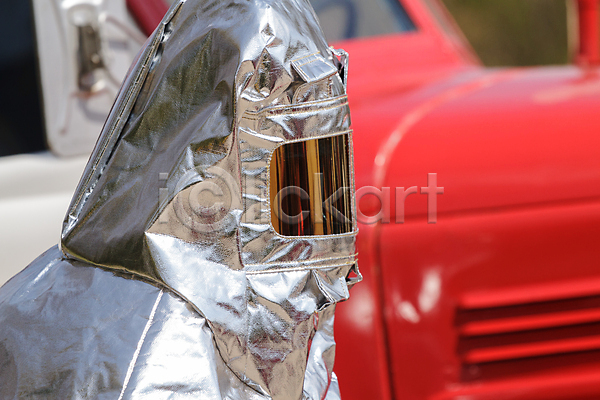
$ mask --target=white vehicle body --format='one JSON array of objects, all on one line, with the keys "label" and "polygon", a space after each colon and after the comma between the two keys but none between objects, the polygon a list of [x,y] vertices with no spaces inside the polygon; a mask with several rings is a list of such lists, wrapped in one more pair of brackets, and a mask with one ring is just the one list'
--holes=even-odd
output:
[{"label": "white vehicle body", "polygon": [[26,266],[44,251],[59,243],[62,221],[87,160],[87,156],[60,158],[48,152],[17,155],[0,158],[0,220],[2,224],[0,228],[0,254],[2,258],[2,266],[0,270],[0,285]]},{"label": "white vehicle body", "polygon": [[124,0],[32,0],[33,8],[45,136],[49,151],[0,157],[0,256],[2,260],[0,267],[0,286],[45,251],[59,242],[62,221],[91,151],[109,112],[122,80],[145,38],[129,15]]}]

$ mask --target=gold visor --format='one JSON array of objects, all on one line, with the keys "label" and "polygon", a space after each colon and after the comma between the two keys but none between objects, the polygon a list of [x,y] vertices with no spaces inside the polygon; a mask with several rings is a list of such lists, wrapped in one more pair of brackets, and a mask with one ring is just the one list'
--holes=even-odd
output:
[{"label": "gold visor", "polygon": [[353,231],[352,212],[352,194],[350,176],[349,138],[347,134],[286,144],[275,150],[271,159],[270,172],[271,193],[270,193],[272,225],[279,234],[286,236],[300,236],[342,234]]}]

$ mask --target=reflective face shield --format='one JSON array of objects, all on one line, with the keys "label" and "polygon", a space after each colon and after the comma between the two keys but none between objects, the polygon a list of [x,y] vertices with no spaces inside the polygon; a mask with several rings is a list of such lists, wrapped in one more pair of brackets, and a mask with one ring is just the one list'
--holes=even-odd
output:
[{"label": "reflective face shield", "polygon": [[334,136],[289,143],[279,147],[274,151],[270,165],[270,179],[271,223],[278,234],[285,236],[306,236],[341,234],[353,232],[352,215],[352,190],[350,176],[348,133]]}]

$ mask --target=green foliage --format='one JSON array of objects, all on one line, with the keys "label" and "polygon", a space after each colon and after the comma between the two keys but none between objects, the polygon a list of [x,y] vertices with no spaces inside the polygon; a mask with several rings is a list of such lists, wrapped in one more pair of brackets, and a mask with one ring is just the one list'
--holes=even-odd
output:
[{"label": "green foliage", "polygon": [[494,66],[522,66],[529,65],[562,64],[568,63],[567,13],[565,0],[442,0],[485,65]]}]

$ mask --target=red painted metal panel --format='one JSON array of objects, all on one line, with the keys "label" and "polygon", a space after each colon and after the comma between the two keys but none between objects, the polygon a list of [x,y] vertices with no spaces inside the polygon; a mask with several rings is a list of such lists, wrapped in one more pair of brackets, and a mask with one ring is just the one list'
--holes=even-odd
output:
[{"label": "red painted metal panel", "polygon": [[599,24],[600,2],[597,0],[578,0],[579,28],[579,46],[577,58],[577,62],[582,65],[593,65],[600,63],[600,28]]},{"label": "red painted metal panel", "polygon": [[461,358],[463,362],[471,365],[501,361],[527,358],[574,352],[580,352],[600,349],[600,335],[579,338],[575,339],[542,341],[532,343],[500,346],[473,350],[466,352]]},{"label": "red painted metal panel", "polygon": [[[438,212],[458,212],[464,210],[501,208],[527,204],[539,204],[556,201],[569,201],[574,198],[600,198],[600,158],[597,150],[600,145],[600,120],[594,117],[600,101],[600,76],[597,72],[573,67],[504,70],[488,72],[479,76],[473,75],[463,82],[456,81],[456,85],[435,91],[429,86],[407,96],[390,100],[385,109],[396,107],[399,122],[387,137],[382,139],[374,158],[377,168],[374,179],[378,187],[411,186],[427,186],[427,173],[438,173],[438,184],[448,188],[439,204]],[[426,214],[426,198],[422,196],[408,196],[405,205],[406,217]],[[362,135],[356,134],[360,149]]]},{"label": "red painted metal panel", "polygon": [[600,382],[600,370],[594,369],[573,368],[561,370],[542,377],[525,377],[508,381],[493,382],[488,385],[482,385],[467,387],[457,387],[430,397],[431,400],[456,400],[460,399],[479,400],[497,400],[501,399],[522,400],[598,400],[598,382]]},{"label": "red painted metal panel", "polygon": [[150,36],[168,9],[168,4],[163,0],[126,0],[127,7],[142,31],[148,36]]},{"label": "red painted metal panel", "polygon": [[559,384],[555,381],[557,370],[568,376],[597,376],[600,366],[598,334],[600,325],[597,312],[600,308],[600,285],[597,261],[600,257],[600,248],[596,244],[600,231],[600,202],[580,202],[521,207],[492,212],[468,212],[456,214],[440,214],[438,224],[431,225],[422,220],[412,220],[402,225],[381,225],[381,260],[383,291],[386,307],[386,326],[396,399],[457,398],[464,396],[476,399],[538,399],[545,398],[568,399],[600,396],[600,385],[581,380],[561,381],[555,397],[543,397],[542,384]]},{"label": "red painted metal panel", "polygon": [[593,308],[595,309],[572,310],[556,312],[551,312],[540,315],[527,315],[490,320],[485,320],[470,322],[460,326],[458,331],[461,336],[480,336],[523,331],[543,329],[558,327],[568,325],[576,325],[593,323],[600,321],[600,308]]},{"label": "red painted metal panel", "polygon": [[360,256],[359,265],[364,281],[352,288],[350,299],[346,302],[339,305],[336,312],[335,334],[337,346],[336,351],[336,360],[334,370],[338,376],[343,399],[369,399],[388,400],[392,399],[390,379],[388,365],[389,363],[383,321],[384,306],[380,283],[380,272],[378,266],[377,253],[374,249],[377,242],[374,227],[361,225],[357,251]]}]

